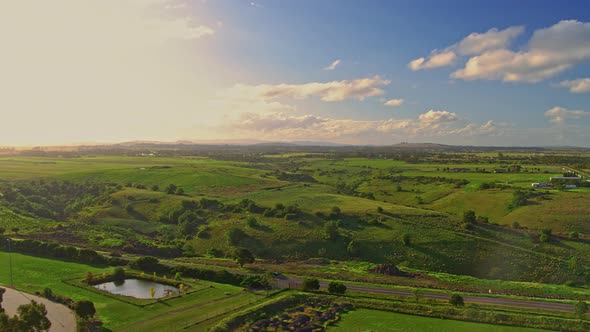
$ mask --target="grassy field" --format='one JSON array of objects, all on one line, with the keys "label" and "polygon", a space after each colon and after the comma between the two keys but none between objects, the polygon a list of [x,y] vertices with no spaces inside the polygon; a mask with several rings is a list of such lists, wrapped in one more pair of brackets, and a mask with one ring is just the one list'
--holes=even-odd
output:
[{"label": "grassy field", "polygon": [[[246,236],[239,244],[261,258],[298,260],[319,257],[331,259],[368,261],[374,263],[390,262],[415,269],[475,276],[480,278],[546,282],[564,282],[572,278],[567,259],[575,255],[579,265],[589,265],[590,247],[583,242],[564,240],[574,230],[583,239],[590,237],[590,226],[584,219],[590,212],[587,190],[552,191],[541,198],[531,198],[526,206],[510,209],[514,188],[530,188],[530,183],[542,181],[562,171],[558,165],[525,165],[519,173],[491,173],[492,169],[507,165],[498,162],[434,163],[408,163],[400,160],[355,158],[331,159],[294,153],[268,155],[256,162],[221,161],[206,158],[114,157],[48,158],[0,157],[0,179],[14,181],[42,178],[73,181],[78,183],[93,182],[115,183],[123,186],[108,197],[84,209],[73,223],[42,220],[17,214],[0,206],[0,227],[19,227],[23,236],[46,240],[57,239],[105,250],[120,250],[131,247],[150,248],[180,248],[190,255],[203,255],[217,249],[218,256],[229,256],[234,246],[227,241],[226,230],[237,226]],[[196,231],[205,231],[207,236],[179,235],[178,226],[160,220],[181,207],[182,200],[198,200],[203,197],[214,198],[224,203],[235,204],[246,198],[265,208],[271,208],[278,204],[298,206],[302,212],[294,221],[237,211],[198,212],[203,220]],[[341,209],[338,236],[330,241],[326,236],[324,219],[315,215],[319,212],[327,215],[335,205]],[[468,209],[488,218],[490,225],[478,224],[468,229],[461,228],[462,213]],[[563,239],[538,243],[538,232],[547,227]],[[168,195],[162,191],[170,182],[182,188],[186,195]],[[479,185],[484,182],[505,185],[504,189],[479,190]],[[247,226],[246,220],[251,215],[258,220],[258,227]],[[279,180],[281,172],[293,176],[290,180]],[[149,189],[125,187],[129,183],[144,186]],[[411,239],[411,245],[404,244],[402,240],[407,234]],[[469,172],[450,172],[454,168],[467,168]],[[357,246],[354,251],[347,250],[351,240]],[[515,222],[529,230],[511,228]],[[149,190],[154,185],[159,187],[158,191]]]},{"label": "grassy field", "polygon": [[[67,279],[78,278],[83,279],[88,271],[98,275],[111,272],[112,268],[55,260],[13,253],[12,257],[14,281],[16,288],[30,293],[41,292],[47,287],[51,288],[54,294],[64,295],[77,300],[89,300],[94,302],[100,318],[107,329],[115,331],[149,330],[153,331],[158,330],[163,326],[177,326],[179,330],[185,326],[197,323],[215,313],[219,314],[233,308],[251,303],[257,300],[261,296],[248,292],[244,292],[242,288],[221,284],[203,281],[194,284],[204,288],[187,295],[166,300],[142,307],[137,306],[97,292],[74,286],[62,281]],[[9,285],[10,281],[8,265],[8,254],[0,251],[0,284]],[[195,315],[193,311],[198,308],[201,314]]]},{"label": "grassy field", "polygon": [[504,326],[440,319],[402,314],[383,311],[364,309],[357,309],[343,315],[341,320],[336,324],[328,328],[327,331],[360,331],[387,332],[391,331],[400,332],[450,332],[467,331],[490,332],[525,332],[542,331],[542,330],[526,328]]}]

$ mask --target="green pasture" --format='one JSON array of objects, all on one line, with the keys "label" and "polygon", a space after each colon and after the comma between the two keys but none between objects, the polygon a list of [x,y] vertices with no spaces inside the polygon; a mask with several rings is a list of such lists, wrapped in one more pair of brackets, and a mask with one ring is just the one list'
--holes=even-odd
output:
[{"label": "green pasture", "polygon": [[[98,315],[107,329],[116,331],[123,330],[139,330],[134,328],[135,324],[146,330],[157,330],[158,326],[162,326],[161,319],[165,316],[167,322],[175,320],[178,325],[184,324],[189,325],[199,321],[199,317],[192,317],[188,313],[191,309],[201,308],[205,313],[209,310],[218,310],[224,306],[233,307],[240,305],[244,305],[256,300],[259,296],[251,293],[245,292],[239,287],[203,281],[196,282],[189,280],[189,282],[202,289],[186,295],[167,300],[158,301],[153,304],[142,307],[128,303],[106,295],[69,284],[62,281],[77,278],[83,279],[88,271],[98,275],[112,272],[112,267],[95,266],[13,253],[12,260],[14,283],[17,289],[30,293],[41,292],[47,287],[51,288],[54,294],[67,296],[77,300],[89,300],[94,302]],[[0,251],[0,284],[9,286],[10,282],[8,264],[8,253]]]},{"label": "green pasture", "polygon": [[351,331],[366,332],[370,331],[377,332],[458,332],[462,331],[495,332],[525,332],[542,331],[538,329],[505,326],[459,321],[418,316],[402,314],[384,311],[365,309],[357,309],[342,315],[342,319],[326,330],[331,331]]}]

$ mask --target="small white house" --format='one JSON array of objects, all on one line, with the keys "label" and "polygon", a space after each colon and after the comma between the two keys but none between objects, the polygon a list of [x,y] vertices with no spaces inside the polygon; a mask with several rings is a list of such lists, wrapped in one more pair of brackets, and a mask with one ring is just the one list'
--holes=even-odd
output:
[{"label": "small white house", "polygon": [[543,188],[550,187],[550,184],[548,183],[532,183],[532,187],[535,188]]},{"label": "small white house", "polygon": [[569,185],[565,185],[564,188],[565,189],[576,189],[577,187],[578,186],[571,184],[567,184]]}]

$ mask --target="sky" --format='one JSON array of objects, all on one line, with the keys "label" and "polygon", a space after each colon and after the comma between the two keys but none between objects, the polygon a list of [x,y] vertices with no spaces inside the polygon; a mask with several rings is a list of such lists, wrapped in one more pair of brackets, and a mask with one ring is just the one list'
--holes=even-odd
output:
[{"label": "sky", "polygon": [[590,3],[586,1],[546,1],[542,0],[496,1],[259,0],[255,1],[229,0],[0,0],[0,146],[21,146],[119,142],[139,140],[162,141],[190,140],[202,142],[213,140],[306,141],[385,145],[403,142],[426,142],[463,145],[511,146],[590,146]]}]

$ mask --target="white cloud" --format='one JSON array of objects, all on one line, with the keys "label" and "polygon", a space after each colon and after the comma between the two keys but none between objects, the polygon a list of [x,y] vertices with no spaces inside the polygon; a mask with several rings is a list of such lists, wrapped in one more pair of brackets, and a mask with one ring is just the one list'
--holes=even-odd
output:
[{"label": "white cloud", "polygon": [[567,87],[571,93],[586,93],[590,92],[590,78],[579,78],[581,79],[571,80],[566,80],[559,83],[560,88],[561,87]]},{"label": "white cloud", "polygon": [[391,99],[386,101],[385,101],[384,105],[394,107],[402,105],[404,103],[404,99]]},{"label": "white cloud", "polygon": [[423,57],[414,60],[409,63],[408,66],[411,70],[415,71],[423,69],[429,69],[447,66],[453,64],[457,56],[454,51],[442,51],[444,52],[433,51],[427,60]]},{"label": "white cloud", "polygon": [[468,124],[466,129],[456,128],[460,125],[458,117],[455,113],[442,110],[430,110],[420,115],[415,119],[397,119],[393,118],[381,120],[336,119],[307,114],[303,115],[292,115],[281,112],[258,113],[250,112],[241,114],[227,125],[235,135],[243,134],[247,137],[255,137],[274,140],[321,139],[336,140],[377,134],[387,138],[393,135],[400,137],[441,137],[451,135],[467,136],[482,135],[493,135],[497,132],[496,124],[492,121],[482,125]]},{"label": "white cloud", "polygon": [[456,45],[457,50],[464,55],[480,54],[485,51],[504,48],[508,47],[515,38],[524,32],[524,27],[520,26],[514,26],[503,30],[500,30],[493,28],[484,33],[472,33],[466,37]]},{"label": "white cloud", "polygon": [[430,110],[427,112],[419,115],[419,120],[420,122],[438,126],[443,123],[452,122],[457,120],[458,118],[456,113],[445,111],[440,111]]},{"label": "white cloud", "polygon": [[390,84],[390,81],[383,79],[378,76],[351,80],[334,81],[322,83],[318,82],[314,82],[301,84],[279,84],[273,85],[269,84],[251,85],[237,84],[226,92],[226,96],[230,97],[265,100],[269,100],[277,98],[288,98],[303,99],[312,96],[317,96],[323,101],[329,102],[340,101],[347,99],[353,99],[362,100],[366,98],[383,94],[385,92],[379,87]]},{"label": "white cloud", "polygon": [[415,71],[423,69],[429,69],[443,67],[451,65],[456,61],[458,55],[467,55],[478,54],[485,51],[503,48],[508,46],[512,41],[515,38],[523,32],[525,28],[518,26],[500,30],[493,28],[484,33],[472,33],[456,44],[450,46],[443,50],[433,50],[428,58],[422,57],[411,61],[408,65],[409,68]]},{"label": "white cloud", "polygon": [[590,117],[590,111],[576,110],[570,110],[557,106],[550,109],[545,112],[545,116],[550,117],[549,121],[555,124],[563,124],[569,119],[580,119],[583,117]]},{"label": "white cloud", "polygon": [[485,79],[490,80],[501,80],[509,82],[539,82],[562,72],[578,63],[590,60],[590,23],[585,23],[567,19],[547,28],[536,30],[528,43],[527,49],[523,51],[513,51],[505,48],[486,51],[479,55],[471,57],[463,68],[454,72],[451,77],[467,80]]},{"label": "white cloud", "polygon": [[333,61],[330,65],[325,67],[324,70],[329,70],[327,71],[334,70],[341,62],[341,60],[339,59],[337,59]]}]

